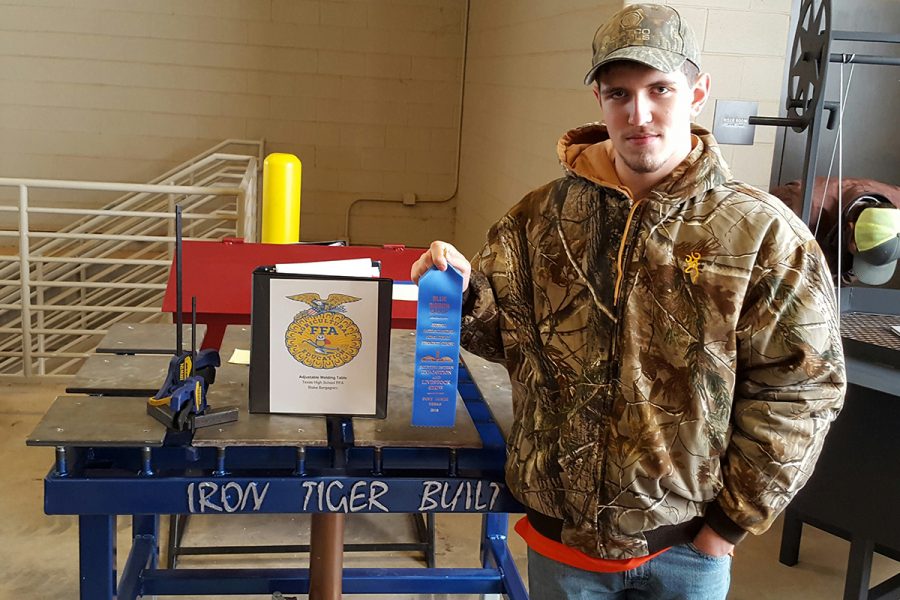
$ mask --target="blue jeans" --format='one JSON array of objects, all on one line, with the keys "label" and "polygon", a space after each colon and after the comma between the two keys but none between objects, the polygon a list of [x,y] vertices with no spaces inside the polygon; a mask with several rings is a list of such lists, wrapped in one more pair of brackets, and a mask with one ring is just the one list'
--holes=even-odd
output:
[{"label": "blue jeans", "polygon": [[600,573],[583,570],[566,565],[545,557],[528,549],[529,596],[535,600],[725,600],[729,589],[730,579],[731,557],[727,555],[719,558],[700,552],[691,543],[673,547],[659,556],[629,571],[616,573]]}]

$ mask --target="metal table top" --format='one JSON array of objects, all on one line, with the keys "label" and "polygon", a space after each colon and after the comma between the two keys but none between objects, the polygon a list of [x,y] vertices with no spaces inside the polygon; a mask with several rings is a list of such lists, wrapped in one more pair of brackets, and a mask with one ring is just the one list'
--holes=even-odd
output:
[{"label": "metal table top", "polygon": [[[158,354],[173,355],[176,342],[176,333],[175,324],[167,323],[116,323],[110,327],[96,349],[96,353],[127,354]],[[184,349],[189,350],[191,346],[191,325],[183,325],[183,343]],[[197,324],[197,347],[199,348],[206,331],[206,325]]]},{"label": "metal table top", "polygon": [[251,341],[251,329],[249,325],[241,325],[231,324],[226,327],[220,348],[220,353],[224,359],[229,358],[234,349],[244,349],[249,350]]},{"label": "metal table top", "polygon": [[900,315],[854,312],[848,312],[841,315],[841,334],[846,363],[848,382],[896,396],[900,393],[900,337],[890,327],[900,325]]},{"label": "metal table top", "polygon": [[135,355],[98,354],[89,357],[66,389],[67,393],[78,393],[129,396],[152,396],[157,392],[165,380],[171,356],[145,354]]},{"label": "metal table top", "polygon": [[[412,405],[412,390],[414,359],[414,332],[407,330],[392,330],[387,418],[383,420],[367,418],[353,418],[355,445],[367,447],[436,447],[481,448],[481,440],[461,399],[457,397],[456,427],[450,428],[414,427],[410,425]],[[211,391],[229,386],[240,387],[243,391],[228,391],[230,398],[238,398],[246,404],[249,370],[247,366],[227,363],[235,348],[250,349],[250,327],[245,325],[228,325],[220,350],[223,366],[217,370],[216,382]],[[296,418],[285,415],[269,415],[268,418]],[[210,396],[210,403],[215,407],[214,396]],[[226,400],[223,404],[237,404]],[[265,419],[265,415],[252,415]]]},{"label": "metal table top", "polygon": [[512,403],[512,387],[507,369],[502,365],[488,361],[461,348],[461,357],[479,391],[489,408],[493,418],[500,429],[504,439],[508,439],[514,419]]},{"label": "metal table top", "polygon": [[368,447],[472,448],[482,448],[481,439],[461,399],[457,393],[456,422],[453,428],[415,427],[411,425],[415,347],[415,332],[407,330],[392,330],[387,415],[386,419],[352,418],[355,445]]},{"label": "metal table top", "polygon": [[221,384],[217,373],[217,382],[210,387],[206,398],[211,408],[223,408],[227,406],[237,406],[239,410],[239,417],[238,421],[215,426],[200,428],[194,434],[192,445],[199,447],[210,446],[218,447],[233,446],[327,446],[327,431],[325,418],[294,415],[258,414],[250,414],[248,408],[248,391],[246,386]]},{"label": "metal table top", "polygon": [[135,447],[161,447],[167,431],[166,427],[146,413],[146,400],[142,398],[109,396],[97,397],[73,396],[60,396],[54,402],[37,426],[27,439],[26,444],[30,446]]},{"label": "metal table top", "polygon": [[216,383],[221,384],[242,386],[246,391],[249,381],[249,365],[233,364],[228,362],[235,349],[250,350],[250,325],[227,325],[219,351],[222,365],[216,371]]},{"label": "metal table top", "polygon": [[896,315],[861,313],[842,313],[840,324],[842,338],[853,340],[886,350],[900,352],[900,336],[890,329],[894,326],[900,326],[900,316]]},{"label": "metal table top", "polygon": [[[222,352],[223,366],[217,371],[216,382],[210,388],[208,400],[212,407],[239,406],[240,416],[238,422],[198,429],[194,437],[194,446],[324,446],[327,440],[325,418],[284,415],[251,415],[248,410],[248,367],[226,363],[235,348],[249,348],[249,326],[229,326],[223,339]],[[480,437],[461,398],[457,395],[456,424],[451,428],[415,427],[411,425],[412,398],[415,345],[415,333],[408,330],[394,330],[391,334],[391,353],[387,419],[353,418],[355,445],[365,447],[482,448]],[[100,394],[139,395],[143,409],[144,397],[155,393],[165,377],[169,357],[162,355],[96,355],[89,358],[67,391]],[[503,416],[502,388],[491,388],[481,376],[480,381],[496,400],[490,406],[505,435],[508,430],[507,418]]]}]

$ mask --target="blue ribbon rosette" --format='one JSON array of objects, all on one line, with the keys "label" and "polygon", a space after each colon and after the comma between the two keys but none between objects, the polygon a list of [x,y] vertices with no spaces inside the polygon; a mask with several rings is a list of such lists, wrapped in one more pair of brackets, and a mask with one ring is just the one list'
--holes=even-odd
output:
[{"label": "blue ribbon rosette", "polygon": [[462,297],[462,275],[450,265],[445,272],[433,267],[419,279],[418,289],[415,366],[413,406],[411,423],[415,426],[451,427],[455,424]]}]

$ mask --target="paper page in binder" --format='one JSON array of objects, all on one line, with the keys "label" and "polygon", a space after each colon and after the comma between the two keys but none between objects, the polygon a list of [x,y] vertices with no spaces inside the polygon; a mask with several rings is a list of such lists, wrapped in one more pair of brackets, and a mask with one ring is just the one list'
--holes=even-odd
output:
[{"label": "paper page in binder", "polygon": [[342,260],[276,264],[275,269],[277,273],[291,274],[359,277],[380,277],[380,263],[369,258]]}]

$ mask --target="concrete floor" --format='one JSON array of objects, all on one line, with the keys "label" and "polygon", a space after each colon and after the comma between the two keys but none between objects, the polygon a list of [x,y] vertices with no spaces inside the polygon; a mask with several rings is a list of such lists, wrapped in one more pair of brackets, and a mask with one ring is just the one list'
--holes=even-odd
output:
[{"label": "concrete floor", "polygon": [[[42,510],[42,480],[53,461],[53,449],[26,447],[24,441],[55,397],[63,392],[64,384],[0,384],[0,515],[0,600],[21,600],[25,598],[73,600],[78,598],[78,562],[76,517],[46,516]],[[800,563],[791,569],[777,562],[781,528],[779,521],[766,535],[749,538],[738,547],[733,569],[732,600],[824,600],[841,598],[849,543],[807,526],[802,541]],[[305,543],[308,539],[308,517],[301,515],[242,515],[225,518],[194,517],[185,537],[184,545]],[[470,515],[438,515],[436,553],[438,567],[477,567],[480,517]],[[411,541],[413,525],[402,515],[353,516],[347,523],[347,541]],[[184,557],[179,564],[184,567],[307,567],[306,554],[295,555],[224,557]],[[413,567],[423,565],[414,553],[354,553],[346,555],[345,565],[357,567]],[[900,564],[876,555],[872,573],[872,586],[900,572]],[[119,519],[119,569],[122,568],[129,543],[130,521]],[[509,544],[524,578],[526,573],[525,546],[513,532]],[[375,599],[376,596],[349,596],[345,597]],[[267,596],[242,597],[269,600]]]}]

